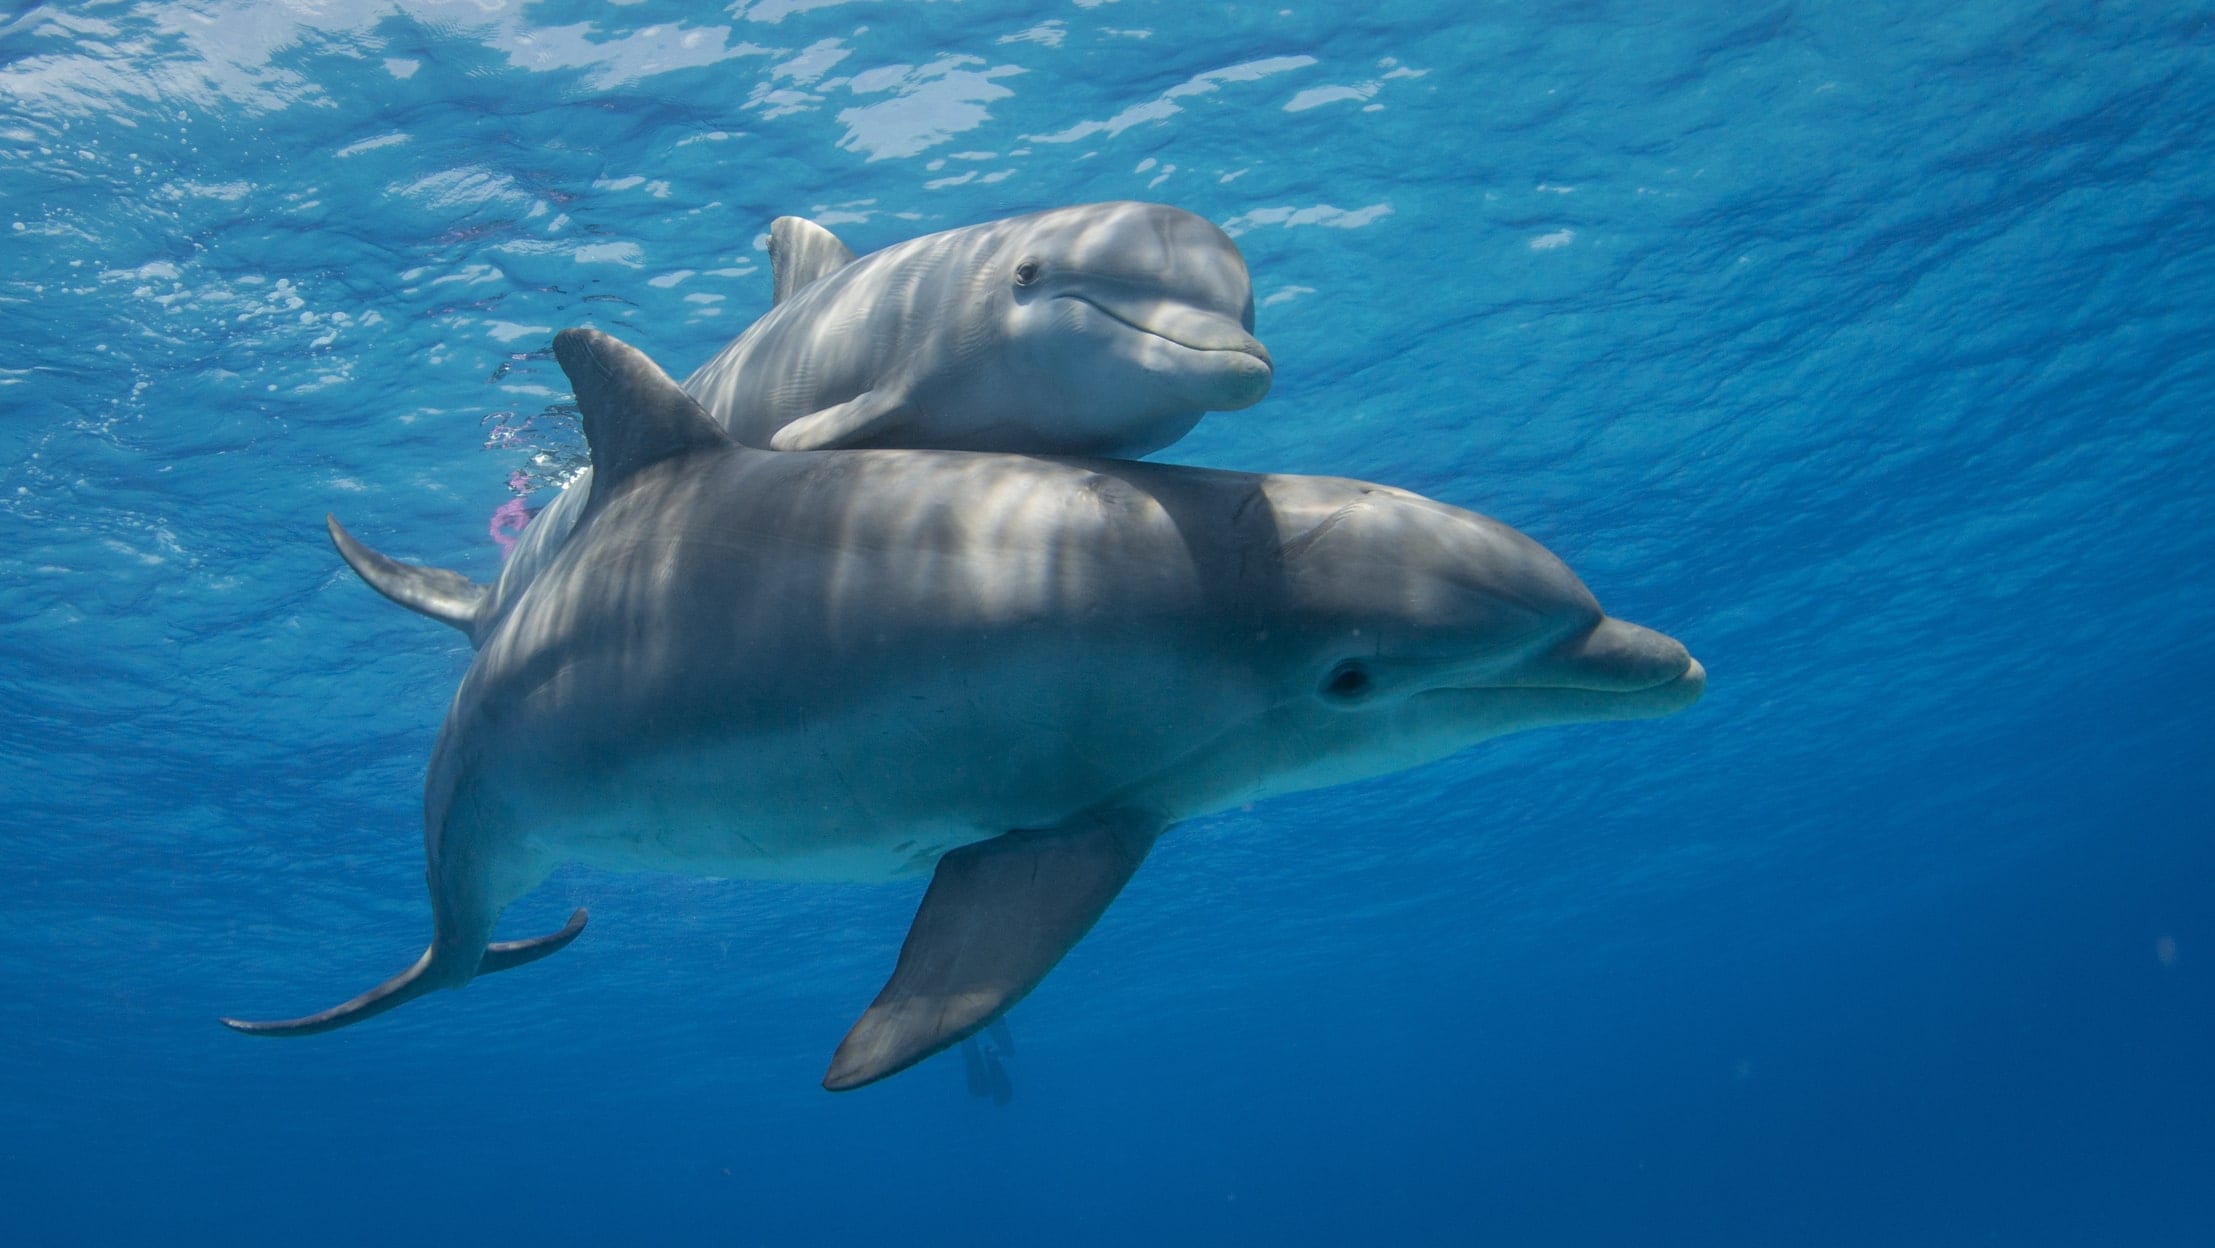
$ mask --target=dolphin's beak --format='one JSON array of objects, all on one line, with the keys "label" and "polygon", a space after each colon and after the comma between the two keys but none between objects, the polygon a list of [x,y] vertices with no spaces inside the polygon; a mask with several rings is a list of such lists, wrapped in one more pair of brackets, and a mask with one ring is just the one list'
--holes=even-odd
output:
[{"label": "dolphin's beak", "polygon": [[1087,302],[1110,317],[1140,331],[1197,351],[1224,351],[1245,354],[1259,361],[1265,370],[1273,370],[1273,361],[1261,343],[1234,317],[1176,300],[1141,298],[1119,298],[1089,291],[1065,296]]},{"label": "dolphin's beak", "polygon": [[1528,683],[1605,692],[1638,692],[1675,681],[1697,665],[1682,644],[1662,633],[1605,615],[1592,628],[1565,641],[1538,658],[1530,667]]},{"label": "dolphin's beak", "polygon": [[1235,318],[1176,300],[1145,298],[1121,298],[1089,291],[1062,296],[1082,301],[1125,326],[1174,346],[1202,354],[1202,361],[1179,361],[1177,369],[1203,381],[1204,388],[1194,394],[1209,410],[1230,411],[1251,406],[1266,395],[1273,381],[1273,361],[1261,343]]},{"label": "dolphin's beak", "polygon": [[1499,684],[1559,701],[1576,709],[1575,718],[1587,720],[1651,718],[1671,715],[1696,703],[1705,692],[1706,671],[1681,643],[1661,633],[1611,617],[1602,617],[1597,624],[1536,657]]}]

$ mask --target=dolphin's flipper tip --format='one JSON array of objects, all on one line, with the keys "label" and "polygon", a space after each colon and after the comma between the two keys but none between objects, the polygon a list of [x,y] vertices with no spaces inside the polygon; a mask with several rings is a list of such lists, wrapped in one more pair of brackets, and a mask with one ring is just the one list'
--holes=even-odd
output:
[{"label": "dolphin's flipper tip", "polygon": [[913,413],[908,404],[895,392],[874,388],[852,399],[797,418],[772,434],[769,448],[781,451],[847,449],[864,446],[896,427]]},{"label": "dolphin's flipper tip", "polygon": [[1051,831],[1010,833],[952,851],[941,857],[890,980],[837,1048],[821,1086],[832,1092],[852,1090],[895,1074],[985,1028],[1031,990],[1096,921],[1142,862],[1160,828],[1151,822],[1106,817]]}]

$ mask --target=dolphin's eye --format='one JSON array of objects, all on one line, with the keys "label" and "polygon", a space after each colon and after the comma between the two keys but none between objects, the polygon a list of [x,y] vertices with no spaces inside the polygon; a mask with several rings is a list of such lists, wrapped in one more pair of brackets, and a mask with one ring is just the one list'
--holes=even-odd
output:
[{"label": "dolphin's eye", "polygon": [[1355,700],[1368,693],[1373,683],[1371,674],[1366,666],[1358,660],[1348,659],[1337,664],[1326,678],[1321,691],[1327,696],[1339,700]]},{"label": "dolphin's eye", "polygon": [[1036,282],[1041,272],[1041,264],[1034,259],[1025,259],[1017,265],[1014,274],[1014,282],[1017,287],[1028,287]]}]

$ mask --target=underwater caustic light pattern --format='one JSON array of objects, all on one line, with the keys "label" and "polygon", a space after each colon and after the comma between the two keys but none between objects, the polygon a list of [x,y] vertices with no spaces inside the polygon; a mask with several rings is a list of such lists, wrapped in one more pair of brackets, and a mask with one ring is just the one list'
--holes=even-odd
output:
[{"label": "underwater caustic light pattern", "polygon": [[[2215,12],[2206,5],[1177,5],[1165,0],[118,2],[20,6],[0,19],[1,734],[0,1240],[12,1243],[489,1242],[2196,1244],[2215,1241],[2215,849],[2204,810],[2215,538]],[[268,1043],[215,1024],[327,1005],[423,946],[422,853],[511,903],[441,917],[485,953],[435,965],[438,983],[563,953],[315,1039]],[[680,456],[571,385],[575,326],[643,352],[716,418]],[[970,941],[967,898],[1037,872],[1075,871],[1086,905],[1018,907],[1033,941]],[[853,1096],[822,1095],[825,1053],[890,975],[897,990],[831,1082],[887,1071],[1023,997],[999,1024]],[[1090,801],[1092,834],[995,855],[990,832],[1057,827]],[[931,457],[901,433],[954,428],[1014,462]],[[856,832],[840,855],[775,836],[814,817]],[[945,947],[1007,951],[976,1000]]]}]

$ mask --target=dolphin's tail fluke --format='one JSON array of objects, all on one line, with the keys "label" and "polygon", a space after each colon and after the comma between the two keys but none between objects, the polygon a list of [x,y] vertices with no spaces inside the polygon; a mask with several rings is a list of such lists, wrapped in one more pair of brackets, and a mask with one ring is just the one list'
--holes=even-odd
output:
[{"label": "dolphin's tail fluke", "polygon": [[[441,950],[435,942],[413,966],[363,994],[324,1011],[294,1019],[274,1021],[250,1021],[228,1018],[219,1019],[226,1026],[249,1035],[304,1036],[334,1030],[371,1018],[445,985],[442,977],[431,973],[441,959]],[[584,928],[588,913],[580,907],[560,930],[538,938],[492,943],[484,948],[474,974],[481,975],[512,969],[549,956],[570,944]]]},{"label": "dolphin's tail fluke", "polygon": [[427,976],[436,959],[436,945],[423,954],[413,966],[349,1001],[314,1014],[288,1020],[250,1021],[224,1017],[219,1020],[227,1027],[252,1035],[291,1036],[312,1035],[344,1027],[382,1013],[423,995],[435,985]]},{"label": "dolphin's tail fluke", "polygon": [[487,946],[476,972],[480,976],[523,966],[554,954],[567,946],[582,932],[587,920],[587,910],[578,907],[559,931],[542,936],[523,940],[495,942]]},{"label": "dolphin's tail fluke", "polygon": [[371,587],[394,602],[460,630],[475,639],[478,611],[491,589],[451,570],[401,563],[366,546],[344,529],[333,516],[325,517],[331,539],[344,560]]}]

